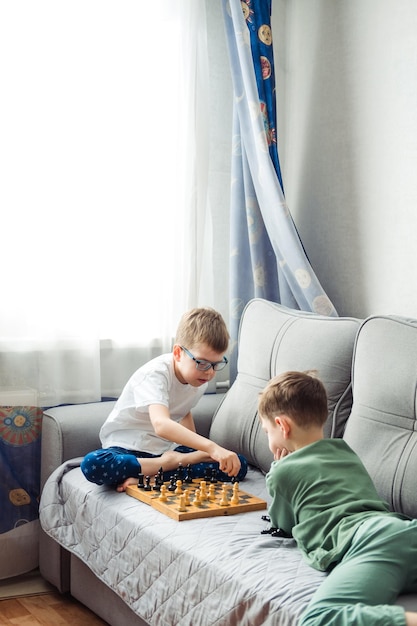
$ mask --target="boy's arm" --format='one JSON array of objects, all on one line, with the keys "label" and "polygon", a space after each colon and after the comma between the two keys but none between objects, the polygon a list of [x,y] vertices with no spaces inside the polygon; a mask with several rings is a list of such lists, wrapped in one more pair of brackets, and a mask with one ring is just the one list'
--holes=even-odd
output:
[{"label": "boy's arm", "polygon": [[231,476],[236,476],[240,469],[240,461],[237,454],[220,446],[214,442],[200,435],[184,426],[183,423],[178,423],[171,419],[168,408],[159,404],[154,404],[149,406],[149,411],[150,419],[156,435],[167,440],[205,452],[210,458],[219,463],[220,470]]},{"label": "boy's arm", "polygon": [[271,503],[268,510],[272,526],[280,529],[290,536],[292,535],[292,529],[296,522],[292,505],[292,498],[289,496],[287,487],[289,483],[288,476],[281,464],[275,460],[271,465],[270,471],[266,474],[266,483],[267,489],[272,499]]},{"label": "boy's arm", "polygon": [[[185,453],[184,457],[182,460],[182,464],[193,464],[203,462],[210,462],[212,459],[207,453],[200,450],[196,450],[195,452]],[[196,429],[194,420],[190,411],[184,418],[180,420],[180,424],[192,432],[196,433]]]}]

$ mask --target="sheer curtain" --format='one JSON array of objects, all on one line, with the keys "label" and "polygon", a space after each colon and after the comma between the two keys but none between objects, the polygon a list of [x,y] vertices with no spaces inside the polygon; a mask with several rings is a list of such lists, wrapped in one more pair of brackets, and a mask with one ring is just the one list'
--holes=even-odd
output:
[{"label": "sheer curtain", "polygon": [[0,387],[37,388],[41,405],[88,401],[116,393],[127,376],[126,371],[111,379],[112,350],[119,347],[121,356],[133,346],[138,362],[170,348],[177,321],[184,310],[208,294],[201,295],[203,228],[206,222],[207,122],[205,108],[207,85],[204,0],[163,0],[157,3],[95,1],[63,3],[42,0],[38,2],[2,3],[0,25],[1,78],[3,95],[1,153],[2,256],[0,288]]},{"label": "sheer curtain", "polygon": [[[234,115],[231,202],[231,277],[230,330],[236,348],[239,323],[243,308],[252,297],[260,297],[275,301],[289,307],[331,316],[337,315],[333,305],[324,291],[308,260],[285,199],[278,157],[274,67],[271,22],[271,0],[222,0],[234,91]],[[231,361],[231,380],[236,376],[236,350],[234,350]]]},{"label": "sheer curtain", "polygon": [[0,197],[2,228],[0,291],[0,579],[17,575],[37,567],[40,434],[43,406],[92,401],[119,394],[129,375],[144,361],[170,349],[177,322],[184,309],[211,300],[210,281],[203,280],[211,251],[203,229],[208,220],[206,197],[208,157],[206,104],[208,91],[204,0],[160,0],[156,3],[73,0],[69,2],[23,1],[0,4],[0,39],[2,102],[0,149]]}]

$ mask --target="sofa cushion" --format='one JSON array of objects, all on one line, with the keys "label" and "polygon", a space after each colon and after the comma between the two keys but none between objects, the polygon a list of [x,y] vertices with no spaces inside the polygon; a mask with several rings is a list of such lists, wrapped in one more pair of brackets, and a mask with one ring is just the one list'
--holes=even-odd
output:
[{"label": "sofa cushion", "polygon": [[417,465],[417,442],[416,401],[417,379],[417,321],[391,316],[372,316],[364,321],[358,333],[354,350],[353,365],[353,406],[344,437],[348,444],[357,452],[370,474],[380,495],[385,499],[393,510],[417,518],[417,492],[416,487]]},{"label": "sofa cushion", "polygon": [[267,438],[261,429],[257,415],[258,394],[272,377],[287,370],[302,370],[315,369],[325,385],[329,400],[329,413],[325,428],[325,436],[341,437],[351,408],[351,368],[354,340],[361,321],[353,318],[333,318],[289,309],[281,305],[261,299],[254,299],[249,302],[243,313],[240,325],[237,377],[214,416],[210,431],[210,439],[245,456],[251,464],[265,472],[269,471],[272,455],[268,448]]}]

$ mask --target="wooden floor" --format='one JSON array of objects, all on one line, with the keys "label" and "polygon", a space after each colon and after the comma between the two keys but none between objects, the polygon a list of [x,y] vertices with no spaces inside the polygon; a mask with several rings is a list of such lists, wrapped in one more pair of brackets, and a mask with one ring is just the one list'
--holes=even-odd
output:
[{"label": "wooden floor", "polygon": [[0,626],[89,626],[107,626],[107,624],[79,602],[67,595],[63,595],[57,592],[25,596],[0,600]]}]

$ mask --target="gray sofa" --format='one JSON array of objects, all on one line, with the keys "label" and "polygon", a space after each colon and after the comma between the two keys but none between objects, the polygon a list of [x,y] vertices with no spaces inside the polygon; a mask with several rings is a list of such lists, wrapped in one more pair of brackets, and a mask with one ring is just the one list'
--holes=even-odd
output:
[{"label": "gray sofa", "polygon": [[[69,592],[113,626],[153,625],[182,626],[263,625],[296,626],[300,615],[325,574],[315,571],[305,564],[293,541],[261,534],[268,526],[259,511],[224,517],[176,522],[129,496],[86,482],[78,466],[84,453],[99,446],[98,433],[112,406],[112,402],[53,408],[44,413],[42,441],[42,476],[40,564],[41,575],[63,592]],[[351,318],[327,318],[296,311],[256,298],[246,306],[240,325],[238,375],[228,393],[205,395],[194,413],[199,432],[245,455],[251,466],[242,488],[268,501],[264,477],[272,459],[265,436],[259,426],[257,415],[257,395],[273,375],[289,369],[317,369],[329,393],[329,414],[325,430],[328,437],[344,437],[363,459],[380,493],[393,509],[417,517],[417,491],[414,484],[417,471],[416,397],[417,379],[417,321],[377,315],[362,321]],[[398,603],[417,610],[417,596],[402,596]]]}]

